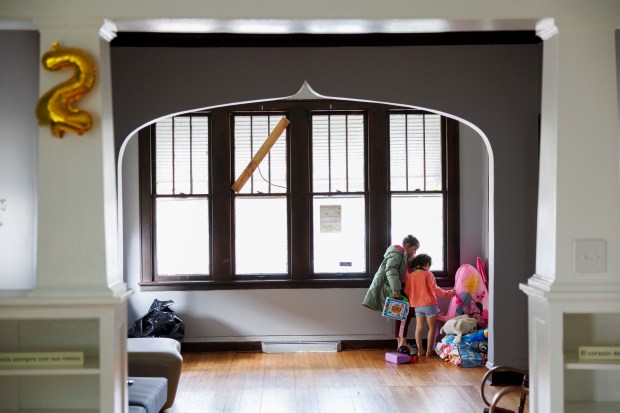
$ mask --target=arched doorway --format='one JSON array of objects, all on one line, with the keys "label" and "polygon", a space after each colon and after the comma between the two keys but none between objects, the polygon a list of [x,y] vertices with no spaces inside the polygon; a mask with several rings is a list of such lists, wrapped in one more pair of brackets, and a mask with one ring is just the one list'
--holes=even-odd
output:
[{"label": "arched doorway", "polygon": [[[342,96],[418,107],[423,106],[466,120],[485,135],[493,148],[493,174],[490,178],[489,202],[495,207],[489,210],[489,232],[494,238],[489,241],[489,262],[494,301],[503,303],[492,311],[497,317],[491,352],[494,363],[521,365],[527,360],[527,322],[522,315],[527,311],[525,298],[515,295],[517,283],[525,281],[534,268],[538,158],[536,149],[538,145],[539,44],[518,44],[499,47],[486,45],[421,47],[417,46],[374,48],[357,47],[345,48],[233,48],[175,49],[143,48],[112,48],[114,87],[122,98],[114,107],[117,136],[125,137],[138,125],[171,113],[179,113],[193,107],[218,106],[232,102],[253,101],[267,97],[289,96],[306,79],[318,90],[332,96]],[[359,293],[347,290],[353,304],[359,300]],[[355,325],[348,337],[362,331]],[[323,335],[338,334],[328,328]],[[470,58],[466,63],[461,59],[464,53]],[[122,66],[114,66],[115,59],[123,62]]]}]

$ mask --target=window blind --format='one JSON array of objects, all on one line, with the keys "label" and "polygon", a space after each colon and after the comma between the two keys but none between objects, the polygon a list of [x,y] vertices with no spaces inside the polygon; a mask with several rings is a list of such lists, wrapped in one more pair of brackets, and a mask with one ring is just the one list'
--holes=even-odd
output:
[{"label": "window blind", "polygon": [[208,156],[208,124],[209,120],[207,116],[177,116],[157,122],[156,127],[155,152],[155,175],[156,180],[155,191],[157,195],[192,195],[209,193]]},{"label": "window blind", "polygon": [[321,193],[356,192],[363,192],[365,188],[364,163],[364,116],[352,114],[339,114],[335,115],[312,115],[312,143],[313,191]]},{"label": "window blind", "polygon": [[437,191],[442,190],[442,166],[441,119],[440,115],[415,114],[393,114],[389,116],[390,140],[390,182],[392,191]]},{"label": "window blind", "polygon": [[[243,116],[234,116],[234,160],[235,180],[239,177],[253,157],[260,148],[283,115],[255,116]],[[286,133],[284,131],[239,193],[265,194],[274,193],[287,193],[287,174]]]}]

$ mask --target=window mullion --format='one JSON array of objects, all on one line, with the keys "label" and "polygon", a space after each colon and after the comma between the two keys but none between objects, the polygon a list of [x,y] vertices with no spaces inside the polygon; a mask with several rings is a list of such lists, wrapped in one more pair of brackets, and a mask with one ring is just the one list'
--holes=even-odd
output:
[{"label": "window mullion", "polygon": [[373,218],[366,221],[368,235],[367,239],[368,251],[367,265],[370,279],[375,269],[371,267],[381,261],[386,247],[390,243],[388,234],[389,226],[389,159],[386,155],[389,151],[389,134],[385,134],[388,129],[388,112],[383,108],[374,108],[368,111],[367,147],[368,166],[365,171],[373,171],[372,175],[368,173],[367,184],[368,196],[367,200],[368,210],[367,216]]},{"label": "window mullion", "polygon": [[442,162],[445,162],[444,174],[443,178],[446,182],[443,186],[444,194],[447,199],[446,204],[446,213],[444,221],[446,223],[446,227],[444,235],[446,239],[446,260],[448,275],[453,276],[460,264],[459,256],[460,258],[459,225],[459,122],[453,119],[442,118],[442,139],[443,151]]},{"label": "window mullion", "polygon": [[345,184],[346,192],[349,192],[349,149],[348,145],[349,131],[348,129],[349,125],[349,116],[348,113],[345,117]]},{"label": "window mullion", "polygon": [[[250,116],[250,134],[249,138],[250,140],[249,144],[250,148],[250,160],[252,159],[254,152],[254,116]],[[254,193],[254,174],[252,174],[250,178],[250,193]]]},{"label": "window mullion", "polygon": [[[272,183],[271,168],[272,162],[271,155],[271,151],[269,151],[267,155],[267,183],[268,193],[272,193],[272,188],[271,181]],[[267,120],[268,120],[267,136],[268,136],[272,129],[271,124],[271,116],[269,116]]]},{"label": "window mullion", "polygon": [[193,120],[193,116],[190,116],[189,119],[190,120],[189,127],[189,174],[190,194],[194,194],[193,185]]},{"label": "window mullion", "polygon": [[426,191],[427,187],[427,183],[426,162],[426,115],[422,115],[422,149],[423,155],[422,153],[423,167],[423,175],[424,191]]},{"label": "window mullion", "polygon": [[231,163],[232,143],[229,113],[225,110],[220,109],[212,112],[210,116],[211,120],[211,131],[209,135],[211,186],[211,234],[212,268],[213,280],[219,282],[231,281],[232,267],[233,258],[232,253],[233,202],[233,191],[229,188],[234,177]]},{"label": "window mullion", "polygon": [[172,121],[172,128],[171,145],[171,149],[172,157],[171,155],[172,169],[172,193],[176,195],[176,187],[175,166],[175,119],[177,118],[173,118]]},{"label": "window mullion", "polygon": [[328,118],[328,148],[327,153],[328,151],[328,192],[332,193],[332,183],[331,168],[332,164],[331,157],[331,115],[328,115],[327,120]]},{"label": "window mullion", "polygon": [[404,134],[405,148],[405,187],[408,192],[409,190],[409,151],[408,147],[409,139],[409,134],[408,123],[409,115],[405,115],[404,120],[405,118],[405,130]]},{"label": "window mullion", "polygon": [[294,107],[290,112],[290,139],[288,140],[290,160],[287,164],[296,166],[290,169],[289,179],[290,185],[288,190],[289,198],[289,238],[290,236],[289,251],[290,275],[293,280],[310,279],[311,255],[311,236],[312,232],[310,183],[312,178],[309,162],[311,157],[309,127],[310,117],[305,109],[301,107]]},{"label": "window mullion", "polygon": [[141,282],[154,282],[154,269],[153,265],[155,261],[153,239],[154,217],[154,209],[155,178],[155,150],[156,144],[153,140],[155,125],[139,130],[138,136],[139,152],[140,206],[140,211],[141,267]]}]

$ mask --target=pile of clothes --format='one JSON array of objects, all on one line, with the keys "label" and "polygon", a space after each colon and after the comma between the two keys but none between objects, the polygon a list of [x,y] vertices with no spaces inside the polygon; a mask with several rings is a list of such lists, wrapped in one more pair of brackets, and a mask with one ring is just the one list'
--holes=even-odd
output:
[{"label": "pile of clothes", "polygon": [[435,345],[435,352],[444,360],[456,366],[463,367],[476,367],[485,365],[487,361],[488,345],[488,291],[486,273],[482,259],[477,257],[477,269],[468,264],[461,265],[455,275],[455,287],[456,295],[451,299],[447,313],[438,315],[438,321],[444,322],[441,332],[446,334],[442,340]]},{"label": "pile of clothes", "polygon": [[460,341],[455,339],[457,336],[453,334],[447,334],[441,341],[436,344],[435,350],[438,356],[447,362],[459,367],[475,367],[484,366],[487,360],[488,346],[488,329],[483,329],[469,334],[463,335]]}]

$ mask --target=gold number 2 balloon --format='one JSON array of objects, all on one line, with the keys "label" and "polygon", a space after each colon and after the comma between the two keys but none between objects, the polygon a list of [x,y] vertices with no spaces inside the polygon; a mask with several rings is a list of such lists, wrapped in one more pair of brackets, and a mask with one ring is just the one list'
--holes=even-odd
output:
[{"label": "gold number 2 balloon", "polygon": [[53,71],[64,69],[73,70],[74,74],[70,79],[57,85],[44,94],[39,100],[36,109],[36,115],[40,126],[49,125],[54,136],[62,138],[65,131],[76,133],[81,135],[92,127],[92,118],[89,113],[77,109],[73,106],[75,102],[83,97],[92,88],[95,81],[96,71],[93,59],[85,52],[78,49],[61,47],[58,42],[54,42],[50,51],[46,52],[42,58],[42,65],[47,69]]}]

